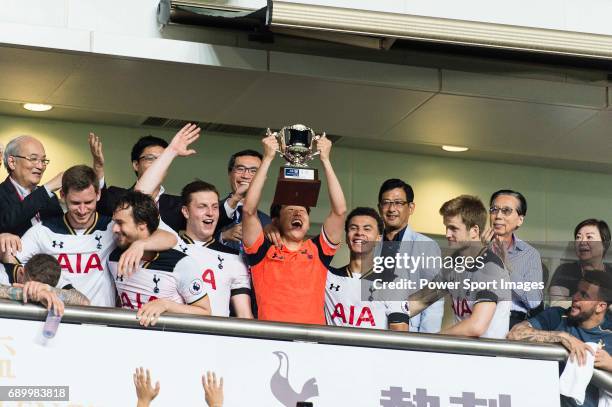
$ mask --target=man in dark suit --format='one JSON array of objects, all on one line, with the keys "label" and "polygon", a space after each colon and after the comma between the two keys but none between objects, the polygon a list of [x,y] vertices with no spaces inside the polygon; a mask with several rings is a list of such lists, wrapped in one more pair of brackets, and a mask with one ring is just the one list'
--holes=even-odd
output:
[{"label": "man in dark suit", "polygon": [[[143,174],[160,155],[168,145],[166,141],[160,138],[149,135],[145,137],[140,138],[133,147],[131,153],[132,166],[138,180]],[[177,232],[185,229],[185,220],[181,213],[182,201],[180,196],[166,194],[164,188],[161,184],[151,195],[155,200],[159,208],[161,219],[170,227]],[[108,216],[112,216],[112,210],[115,204],[123,194],[130,190],[133,190],[134,186],[127,189],[114,186],[107,187],[105,183],[98,206],[99,212]],[[103,163],[104,159],[102,154],[101,145],[98,139],[94,136],[93,140],[90,136],[90,143],[94,157],[94,162]],[[97,168],[98,177],[102,176]]]},{"label": "man in dark suit", "polygon": [[[254,150],[244,150],[231,155],[228,165],[228,173],[229,181],[232,192],[224,199],[220,203],[220,216],[215,235],[219,237],[220,242],[229,247],[239,250],[242,239],[242,206],[249,186],[254,176],[261,164],[262,158],[262,154]],[[269,216],[263,212],[258,211],[258,216],[263,226],[270,224],[271,220]]]},{"label": "man in dark suit", "polygon": [[0,233],[9,233],[21,236],[33,225],[44,219],[62,215],[63,211],[54,192],[60,188],[62,172],[41,187],[38,186],[49,162],[42,143],[33,137],[23,135],[12,140],[8,143],[3,155],[3,160],[9,175],[4,182],[0,183]]}]

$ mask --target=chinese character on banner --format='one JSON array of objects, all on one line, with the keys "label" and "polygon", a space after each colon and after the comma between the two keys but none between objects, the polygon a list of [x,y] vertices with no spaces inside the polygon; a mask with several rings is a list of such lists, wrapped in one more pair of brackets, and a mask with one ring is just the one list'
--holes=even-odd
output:
[{"label": "chinese character on banner", "polygon": [[427,395],[427,390],[425,389],[417,388],[411,398],[411,393],[403,390],[403,388],[391,386],[388,390],[382,390],[381,392],[380,407],[440,407],[440,397]]},{"label": "chinese character on banner", "polygon": [[16,350],[9,344],[14,339],[11,337],[0,337],[0,349],[3,349],[0,352],[0,378],[15,378],[12,368],[12,360],[6,357],[7,353],[12,359],[16,354]]},{"label": "chinese character on banner", "polygon": [[511,407],[511,396],[504,394],[500,394],[498,398],[492,399],[488,399],[476,398],[476,394],[473,392],[463,392],[461,397],[450,397],[451,406],[470,407]]}]

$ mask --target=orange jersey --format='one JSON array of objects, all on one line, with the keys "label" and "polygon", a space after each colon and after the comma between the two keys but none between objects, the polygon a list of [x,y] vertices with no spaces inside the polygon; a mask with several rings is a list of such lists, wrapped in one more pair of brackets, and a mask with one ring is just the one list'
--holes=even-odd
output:
[{"label": "orange jersey", "polygon": [[279,249],[266,239],[262,231],[252,246],[244,246],[250,268],[258,307],[258,319],[265,320],[309,324],[325,324],[324,307],[325,286],[328,267],[337,249],[337,245],[331,243],[322,229],[321,234],[303,242],[298,250],[290,251],[284,246]]}]

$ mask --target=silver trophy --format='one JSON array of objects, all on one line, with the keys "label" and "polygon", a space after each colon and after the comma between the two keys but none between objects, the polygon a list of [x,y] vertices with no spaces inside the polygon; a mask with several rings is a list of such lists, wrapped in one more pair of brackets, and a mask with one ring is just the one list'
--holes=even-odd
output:
[{"label": "silver trophy", "polygon": [[284,127],[277,132],[273,133],[268,128],[268,134],[273,134],[277,139],[279,146],[279,153],[287,162],[280,170],[273,202],[286,205],[297,205],[311,207],[316,205],[321,183],[318,177],[317,169],[309,168],[307,162],[320,153],[316,149],[316,142],[320,137],[309,127],[299,124]]},{"label": "silver trophy", "polygon": [[275,135],[279,144],[279,154],[288,162],[284,165],[304,168],[308,167],[307,162],[312,160],[320,152],[315,150],[315,143],[320,137],[310,128],[301,124],[294,124],[296,125],[286,126],[280,129]]}]

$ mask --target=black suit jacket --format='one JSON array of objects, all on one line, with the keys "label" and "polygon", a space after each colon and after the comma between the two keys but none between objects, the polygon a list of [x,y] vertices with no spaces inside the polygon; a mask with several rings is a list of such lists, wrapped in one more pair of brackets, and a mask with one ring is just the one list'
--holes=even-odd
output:
[{"label": "black suit jacket", "polygon": [[[180,196],[172,195],[163,193],[159,200],[159,209],[161,218],[169,227],[178,232],[185,229],[186,225],[186,221],[181,211],[182,204],[182,200]],[[133,186],[128,189],[113,186],[107,187],[105,184],[101,192],[101,197],[97,207],[98,212],[104,215],[112,217],[115,204],[121,196],[128,191],[133,190]]]},{"label": "black suit jacket", "polygon": [[5,181],[0,184],[0,233],[10,233],[21,236],[32,226],[31,220],[38,213],[42,221],[43,220],[63,215],[63,211],[59,203],[57,196],[50,197],[45,188],[41,186],[37,188],[30,194],[21,201],[16,189],[7,176]]}]

